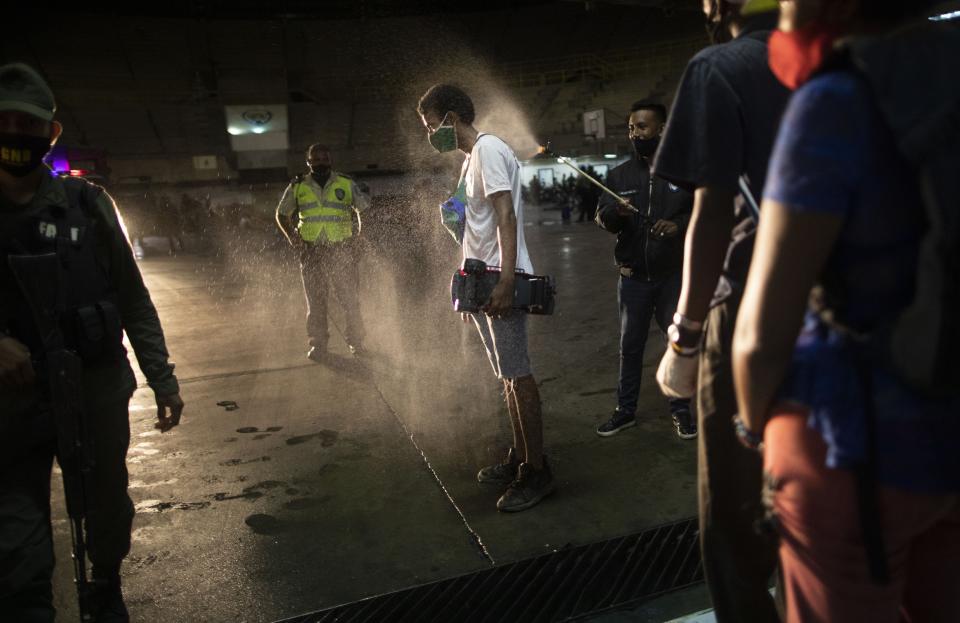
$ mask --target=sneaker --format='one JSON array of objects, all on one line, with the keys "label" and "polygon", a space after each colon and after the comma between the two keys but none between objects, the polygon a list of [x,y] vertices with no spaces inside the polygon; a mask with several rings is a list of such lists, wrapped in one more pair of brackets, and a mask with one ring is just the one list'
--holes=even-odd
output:
[{"label": "sneaker", "polygon": [[596,430],[597,434],[602,437],[607,437],[615,435],[622,430],[636,425],[636,420],[635,416],[628,416],[618,408],[614,412],[610,419],[606,422],[600,425]]},{"label": "sneaker", "polygon": [[326,358],[326,348],[319,346],[314,346],[310,348],[307,354],[308,359],[316,363],[321,364],[325,362]]},{"label": "sneaker", "polygon": [[520,462],[517,456],[517,452],[514,448],[510,448],[505,462],[491,466],[485,467],[478,472],[477,479],[479,483],[490,484],[501,484],[506,485],[512,482],[516,479]]},{"label": "sneaker", "polygon": [[541,500],[554,491],[554,481],[546,457],[543,458],[543,468],[538,470],[528,463],[523,463],[519,465],[517,478],[510,484],[507,490],[500,498],[497,503],[497,509],[503,512],[517,512],[525,510],[538,504]]},{"label": "sneaker", "polygon": [[686,440],[696,438],[698,433],[697,425],[690,411],[684,410],[672,414],[672,418],[675,425],[679,437]]},{"label": "sneaker", "polygon": [[357,357],[361,357],[367,354],[366,349],[359,342],[355,344],[348,344],[348,347],[351,354]]}]

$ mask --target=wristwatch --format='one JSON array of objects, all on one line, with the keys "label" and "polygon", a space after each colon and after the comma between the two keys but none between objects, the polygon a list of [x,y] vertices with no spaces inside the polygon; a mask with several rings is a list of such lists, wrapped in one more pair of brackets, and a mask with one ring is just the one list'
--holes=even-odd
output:
[{"label": "wristwatch", "polygon": [[738,441],[745,447],[752,450],[763,451],[763,439],[762,434],[755,433],[748,428],[742,418],[739,414],[735,414],[732,419],[733,424]]},{"label": "wristwatch", "polygon": [[671,345],[680,354],[692,354],[699,351],[700,338],[702,333],[703,323],[691,320],[679,313],[673,315],[673,323],[667,328],[667,335]]}]

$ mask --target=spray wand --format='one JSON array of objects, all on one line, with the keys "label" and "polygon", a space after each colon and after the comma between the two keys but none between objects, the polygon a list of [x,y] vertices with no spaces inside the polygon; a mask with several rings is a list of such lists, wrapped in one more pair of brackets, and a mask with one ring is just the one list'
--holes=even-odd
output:
[{"label": "spray wand", "polygon": [[580,175],[617,200],[619,204],[633,212],[639,213],[639,210],[631,204],[624,198],[578,167],[566,157],[554,153],[550,148],[548,141],[547,145],[540,147],[539,153],[556,158],[559,163],[564,164],[570,167]]}]

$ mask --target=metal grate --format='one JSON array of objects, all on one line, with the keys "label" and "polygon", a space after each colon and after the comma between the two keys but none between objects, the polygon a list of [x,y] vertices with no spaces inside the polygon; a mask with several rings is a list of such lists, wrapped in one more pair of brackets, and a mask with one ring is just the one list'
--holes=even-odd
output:
[{"label": "metal grate", "polygon": [[386,594],[288,619],[281,623],[437,622],[498,623],[514,621],[541,623],[572,620],[607,610],[624,608],[664,593],[701,582],[703,577],[698,538],[698,523],[695,517],[646,530],[636,534],[593,544],[567,548],[550,554]]}]

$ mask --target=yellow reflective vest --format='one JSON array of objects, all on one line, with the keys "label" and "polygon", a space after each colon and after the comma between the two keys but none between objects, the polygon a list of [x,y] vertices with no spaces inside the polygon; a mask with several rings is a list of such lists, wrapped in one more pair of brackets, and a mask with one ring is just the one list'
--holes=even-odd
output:
[{"label": "yellow reflective vest", "polygon": [[322,242],[337,243],[351,238],[353,234],[352,214],[353,210],[352,181],[348,178],[335,173],[331,173],[332,178],[326,183],[319,198],[311,185],[303,182],[297,182],[294,190],[299,219],[297,227],[300,236],[304,241],[313,243],[318,241]]}]

